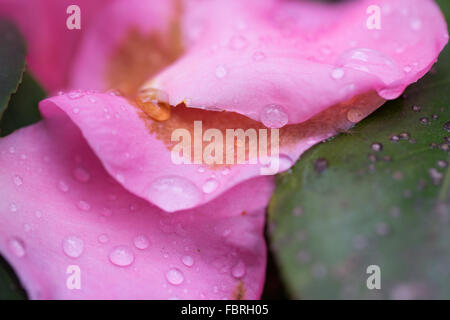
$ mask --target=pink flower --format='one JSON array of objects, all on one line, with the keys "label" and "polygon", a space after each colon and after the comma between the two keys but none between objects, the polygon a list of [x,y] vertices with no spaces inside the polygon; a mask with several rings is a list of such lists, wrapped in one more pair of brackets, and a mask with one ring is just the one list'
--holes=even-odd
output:
[{"label": "pink flower", "polygon": [[[194,121],[202,120],[203,129],[260,129],[280,127],[280,157],[276,172],[288,169],[310,146],[354,125],[389,99],[397,98],[409,84],[416,81],[429,70],[448,40],[447,28],[438,7],[431,0],[363,1],[334,5],[297,1],[260,0],[242,1],[155,1],[150,3],[142,0],[78,1],[83,17],[81,31],[65,29],[66,7],[74,1],[1,1],[0,11],[17,21],[29,44],[29,66],[50,91],[69,90],[67,94],[55,95],[39,104],[44,120],[0,140],[0,250],[16,271],[31,297],[45,299],[107,299],[126,298],[149,299],[185,298],[194,299],[256,299],[260,297],[264,282],[266,251],[263,235],[264,211],[273,189],[272,176],[259,176],[267,164],[255,163],[222,165],[174,164],[171,135],[175,129],[184,129],[195,136]],[[135,100],[138,89],[149,88],[161,105],[150,110]],[[378,5],[381,11],[381,29],[371,29],[366,26],[368,5]],[[81,270],[81,289],[69,289],[67,267],[76,265]],[[120,89],[122,97],[111,92],[101,93],[109,89]],[[155,121],[161,115],[165,121]]]}]

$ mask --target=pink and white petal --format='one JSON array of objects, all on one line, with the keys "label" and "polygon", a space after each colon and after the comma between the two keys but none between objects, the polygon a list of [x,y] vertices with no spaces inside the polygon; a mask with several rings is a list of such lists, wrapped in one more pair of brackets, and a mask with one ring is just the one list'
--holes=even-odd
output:
[{"label": "pink and white petal", "polygon": [[[76,52],[82,36],[92,25],[96,15],[105,5],[114,1],[102,0],[89,1],[83,0],[0,0],[0,16],[8,18],[15,22],[25,37],[28,49],[27,62],[32,72],[48,91],[52,92],[62,89],[67,86],[72,60]],[[66,9],[71,5],[79,5],[81,13],[81,30],[75,29],[69,30],[65,24],[69,16]]]},{"label": "pink and white petal", "polygon": [[[255,299],[260,296],[264,280],[266,253],[263,235],[264,221],[264,208],[273,190],[272,179],[265,177],[255,179],[237,187],[205,206],[171,215],[126,191],[107,174],[101,163],[86,143],[79,129],[61,113],[61,117],[46,119],[39,123],[20,130],[5,138],[0,139],[0,178],[2,192],[0,196],[0,252],[14,268],[32,299],[166,299],[170,298],[189,299]],[[70,286],[77,267],[81,272],[81,286],[79,290]]]},{"label": "pink and white petal", "polygon": [[[290,124],[303,122],[327,108],[361,94],[376,91],[382,98],[391,99],[398,97],[408,85],[416,81],[429,70],[448,41],[448,34],[445,21],[437,5],[431,0],[367,0],[343,2],[339,4],[328,4],[305,1],[217,1],[205,2],[186,11],[183,23],[186,32],[194,27],[200,30],[196,41],[178,61],[149,81],[146,85],[165,91],[169,96],[172,106],[186,100],[191,107],[214,108],[237,112],[258,121],[263,118],[269,105],[280,105]],[[367,11],[370,6],[378,6],[381,13],[381,26],[380,30],[367,28],[367,22],[374,11]]]}]

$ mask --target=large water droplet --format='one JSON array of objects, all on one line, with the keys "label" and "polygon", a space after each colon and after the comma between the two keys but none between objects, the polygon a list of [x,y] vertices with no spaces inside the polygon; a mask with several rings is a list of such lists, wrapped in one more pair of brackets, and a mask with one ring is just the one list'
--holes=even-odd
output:
[{"label": "large water droplet", "polygon": [[232,268],[231,272],[233,277],[238,278],[238,279],[243,277],[244,276],[246,272],[246,268],[245,263],[241,260],[239,260],[236,265]]},{"label": "large water droplet", "polygon": [[15,237],[13,237],[8,240],[8,247],[11,253],[15,256],[20,258],[24,256],[25,256],[26,251],[25,250],[25,245],[23,241],[19,238]]},{"label": "large water droplet", "polygon": [[150,243],[149,239],[144,235],[139,235],[135,237],[133,242],[134,242],[135,247],[141,250],[143,250],[149,247]]},{"label": "large water droplet", "polygon": [[202,188],[203,192],[208,194],[213,192],[217,189],[219,184],[217,180],[213,178],[211,178],[206,181]]},{"label": "large water droplet", "polygon": [[194,264],[194,260],[193,257],[192,257],[188,255],[184,256],[183,255],[182,260],[183,264],[189,267],[190,267]]},{"label": "large water droplet", "polygon": [[173,285],[179,285],[184,281],[184,277],[183,274],[180,270],[176,268],[171,268],[166,274],[166,278],[169,283]]},{"label": "large water droplet", "polygon": [[78,167],[74,169],[73,174],[75,178],[75,179],[81,182],[86,182],[90,180],[90,174],[86,169],[79,167]]},{"label": "large water droplet", "polygon": [[227,75],[227,71],[225,67],[222,65],[218,65],[215,71],[215,73],[217,78],[223,78]]},{"label": "large water droplet", "polygon": [[190,181],[185,178],[173,176],[174,177],[165,177],[156,179],[151,186],[148,195],[149,200],[165,210],[171,212],[192,207],[196,205],[203,198],[203,193]]},{"label": "large water droplet", "polygon": [[271,128],[280,128],[284,126],[288,123],[288,116],[287,114],[281,106],[272,104],[266,106],[262,109],[260,117],[261,117],[261,121],[266,127]]},{"label": "large water droplet", "polygon": [[110,262],[117,266],[124,267],[131,265],[134,261],[134,254],[131,249],[127,246],[118,246],[114,248],[111,252],[109,256]]},{"label": "large water droplet", "polygon": [[[382,80],[384,84],[388,85],[402,78],[403,78],[403,71],[393,59],[376,50],[364,48],[356,48],[343,53],[337,60],[337,65],[341,67],[345,67],[372,74],[376,76]],[[392,96],[400,94],[403,88],[385,88],[384,92]]]},{"label": "large water droplet", "polygon": [[16,204],[15,203],[11,203],[9,206],[10,211],[13,212],[17,212],[18,208]]},{"label": "large water droplet", "polygon": [[75,236],[69,236],[63,239],[63,243],[62,245],[64,253],[68,256],[72,258],[78,258],[83,252],[84,248],[84,244],[83,240]]}]

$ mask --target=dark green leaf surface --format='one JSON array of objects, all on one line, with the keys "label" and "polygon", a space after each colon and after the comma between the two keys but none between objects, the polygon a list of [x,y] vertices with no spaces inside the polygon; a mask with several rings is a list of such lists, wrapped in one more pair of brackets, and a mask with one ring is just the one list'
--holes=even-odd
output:
[{"label": "dark green leaf surface", "polygon": [[[450,216],[449,201],[450,179],[449,163],[450,109],[450,49],[446,48],[432,72],[407,90],[403,98],[389,102],[346,134],[342,134],[328,142],[317,145],[304,154],[291,172],[279,176],[276,191],[269,207],[272,247],[286,285],[292,298],[368,299],[439,298],[450,299]],[[369,290],[365,284],[369,275],[365,272],[369,265],[378,265],[381,269],[381,290]],[[441,0],[448,17],[450,3]],[[381,152],[376,149],[374,143],[382,144]]]},{"label": "dark green leaf surface", "polygon": [[8,107],[3,116],[0,123],[0,136],[5,136],[11,133],[12,131],[39,121],[41,117],[38,107],[39,102],[47,96],[44,91],[29,73],[25,72],[23,75],[23,80],[15,94],[13,94],[9,103]]},{"label": "dark green leaf surface", "polygon": [[26,49],[24,41],[19,32],[10,22],[4,20],[0,20],[0,120],[7,107],[11,94],[15,92],[20,82],[25,65],[25,59]]}]

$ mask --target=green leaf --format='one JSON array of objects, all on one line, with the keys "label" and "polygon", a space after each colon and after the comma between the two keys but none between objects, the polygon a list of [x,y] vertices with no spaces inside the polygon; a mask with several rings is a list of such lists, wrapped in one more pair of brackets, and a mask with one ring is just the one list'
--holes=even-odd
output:
[{"label": "green leaf", "polygon": [[[328,142],[317,145],[306,152],[290,173],[281,174],[277,180],[277,188],[269,207],[270,234],[273,251],[288,290],[293,298],[368,299],[425,298],[450,299],[450,171],[449,167],[450,117],[450,51],[448,46],[441,55],[437,64],[432,71],[416,84],[408,88],[404,97],[388,103],[352,129],[350,133],[340,135]],[[368,290],[366,281],[369,276],[366,272],[369,265],[378,265],[381,270],[381,289]],[[448,18],[450,13],[450,2],[440,1]],[[381,143],[382,151],[374,151],[373,143]],[[391,141],[394,135],[400,137],[400,142]],[[414,111],[414,106],[421,106],[420,111]],[[326,170],[318,170],[319,164]]]},{"label": "green leaf", "polygon": [[0,122],[0,136],[6,136],[15,130],[39,121],[41,116],[37,106],[39,102],[47,96],[44,91],[40,86],[28,72],[23,73],[23,80],[19,88],[16,93],[12,95],[8,107],[3,116]]},{"label": "green leaf", "polygon": [[19,32],[13,24],[5,20],[0,20],[0,120],[7,107],[10,97],[17,89],[21,79],[25,66],[26,45],[23,39]]},{"label": "green leaf", "polygon": [[18,300],[27,298],[26,292],[24,290],[21,286],[19,281],[14,272],[5,260],[0,256],[0,300]]}]

